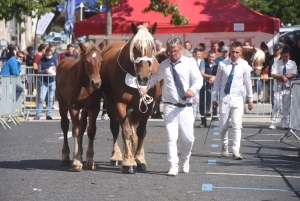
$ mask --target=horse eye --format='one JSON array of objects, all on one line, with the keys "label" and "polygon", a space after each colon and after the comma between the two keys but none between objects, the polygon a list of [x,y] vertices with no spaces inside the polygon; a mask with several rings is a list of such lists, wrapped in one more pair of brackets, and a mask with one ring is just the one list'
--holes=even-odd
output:
[{"label": "horse eye", "polygon": [[152,63],[149,61],[148,62],[148,63],[150,67]]}]

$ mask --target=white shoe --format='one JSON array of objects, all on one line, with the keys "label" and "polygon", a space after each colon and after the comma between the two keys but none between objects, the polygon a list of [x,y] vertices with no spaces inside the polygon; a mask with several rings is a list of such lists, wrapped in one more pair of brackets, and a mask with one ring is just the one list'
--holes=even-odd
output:
[{"label": "white shoe", "polygon": [[224,157],[228,157],[229,153],[228,155],[228,146],[224,146],[223,144],[222,149],[222,156]]},{"label": "white shoe", "polygon": [[238,153],[233,153],[233,159],[236,160],[242,160],[242,156]]},{"label": "white shoe", "polygon": [[273,125],[271,125],[270,124],[269,129],[274,130],[277,128]]},{"label": "white shoe", "polygon": [[52,105],[52,109],[59,110],[59,107],[53,106]]},{"label": "white shoe", "polygon": [[190,169],[189,160],[190,159],[184,160],[182,158],[183,163],[182,166],[182,170],[184,173],[188,173]]},{"label": "white shoe", "polygon": [[109,116],[106,114],[105,113],[102,117],[103,120],[110,120]]},{"label": "white shoe", "polygon": [[174,176],[178,175],[178,166],[171,166],[169,172],[166,174],[169,176]]}]

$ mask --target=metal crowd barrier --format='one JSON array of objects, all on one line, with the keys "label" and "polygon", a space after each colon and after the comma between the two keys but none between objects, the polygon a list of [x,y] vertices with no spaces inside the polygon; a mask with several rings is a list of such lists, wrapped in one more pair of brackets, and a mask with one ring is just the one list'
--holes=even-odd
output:
[{"label": "metal crowd barrier", "polygon": [[21,113],[23,116],[22,107],[22,93],[21,95],[17,100],[16,97],[16,84],[21,85],[21,81],[22,77],[20,76],[0,76],[0,123],[4,128],[4,129],[8,128],[12,128],[7,124],[10,121],[14,123],[16,125],[20,125],[18,118],[15,118],[15,114],[19,116]]},{"label": "metal crowd barrier", "polygon": [[[265,78],[263,79],[259,77],[251,77],[252,82],[253,98],[254,106],[253,110],[248,110],[247,103],[248,105],[248,103],[246,95],[246,90],[244,90],[244,101],[245,105],[244,110],[244,116],[242,117],[249,118],[270,118],[271,116],[272,108],[273,94],[272,90],[273,86],[273,78]],[[261,84],[262,98],[262,102],[258,102],[258,93],[257,95],[258,88],[257,81],[262,83]],[[213,114],[213,110],[212,99],[211,100],[211,106],[209,109],[210,114]],[[213,115],[213,117],[215,117],[219,118],[219,106],[217,109],[217,115]],[[204,104],[206,107],[206,99],[207,93],[205,93],[204,96]],[[212,88],[214,86],[208,86],[204,83],[204,90],[206,91],[207,87],[211,87]],[[197,111],[200,111],[199,106],[201,98],[199,97],[198,106]],[[200,117],[207,117],[205,114],[203,115],[198,116]],[[200,96],[200,92],[199,91],[199,96]],[[218,96],[218,100],[220,99]],[[206,113],[206,108],[205,111]]]},{"label": "metal crowd barrier", "polygon": [[[42,91],[40,85],[41,87],[42,82],[45,82],[49,86],[49,78],[53,76],[55,80],[55,75],[45,74],[27,74],[25,77],[26,89],[26,93],[24,96],[24,111],[26,118],[27,121],[30,114],[31,116],[34,112],[34,116],[38,110],[38,106],[39,96]],[[42,111],[46,111],[47,109],[48,111],[47,106],[49,102],[49,95],[48,97],[49,88],[47,94],[43,103],[43,107]],[[55,95],[55,91],[54,93],[53,102],[53,106],[55,106],[55,101],[56,99]],[[55,107],[48,109],[52,111],[54,110],[58,110],[59,109],[54,109]]]}]

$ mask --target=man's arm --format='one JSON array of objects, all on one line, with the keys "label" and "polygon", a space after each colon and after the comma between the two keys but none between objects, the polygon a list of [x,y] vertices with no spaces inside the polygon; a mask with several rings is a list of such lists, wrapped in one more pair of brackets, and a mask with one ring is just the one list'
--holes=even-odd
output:
[{"label": "man's arm", "polygon": [[218,97],[218,94],[221,88],[222,81],[222,77],[223,71],[222,62],[220,62],[218,66],[218,68],[217,73],[215,77],[213,89],[212,94],[212,99],[213,101],[217,101]]},{"label": "man's arm", "polygon": [[244,84],[246,89],[246,93],[248,98],[248,109],[251,110],[253,109],[253,100],[252,83],[250,77],[251,72],[249,67],[250,67],[249,65],[246,69],[245,67],[244,78]]},{"label": "man's arm", "polygon": [[11,75],[17,76],[20,75],[21,71],[21,66],[17,63],[19,62],[11,62],[13,61],[10,62],[11,68]]},{"label": "man's arm", "polygon": [[[200,73],[198,69],[197,64],[195,60],[191,60],[190,69],[190,75],[189,75],[192,81],[192,86],[187,90],[185,95],[188,97],[193,97],[195,92],[198,90],[200,90],[203,84],[203,78]],[[189,91],[190,90],[192,91]]]}]

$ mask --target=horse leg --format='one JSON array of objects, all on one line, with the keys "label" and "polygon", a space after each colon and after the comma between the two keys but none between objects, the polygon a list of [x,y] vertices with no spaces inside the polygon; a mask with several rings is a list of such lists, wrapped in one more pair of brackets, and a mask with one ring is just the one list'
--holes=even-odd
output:
[{"label": "horse leg", "polygon": [[63,132],[64,138],[64,140],[62,150],[62,157],[61,164],[64,166],[66,166],[70,164],[70,159],[69,157],[70,151],[68,143],[68,136],[69,124],[69,120],[67,116],[68,112],[68,105],[67,101],[63,100],[59,100],[59,110],[61,118],[60,124],[61,122],[61,128]]},{"label": "horse leg", "polygon": [[93,148],[94,138],[96,134],[96,121],[100,108],[100,104],[96,104],[97,106],[99,105],[99,107],[95,108],[88,113],[89,117],[89,123],[87,131],[88,138],[89,138],[87,151],[86,154],[86,169],[93,170],[97,169],[94,161],[94,150]]},{"label": "horse leg", "polygon": [[110,159],[110,165],[112,166],[116,166],[121,165],[123,160],[122,155],[122,153],[119,146],[118,142],[119,126],[120,128],[119,122],[116,115],[117,114],[117,110],[114,108],[113,104],[107,103],[107,112],[110,118],[110,129],[112,133],[113,137],[113,145],[112,156]]},{"label": "horse leg", "polygon": [[73,160],[73,170],[76,171],[81,171],[82,169],[82,136],[80,136],[79,127],[79,110],[74,108],[69,108],[70,115],[72,120],[72,135],[74,139],[74,145]]},{"label": "horse leg", "polygon": [[[138,139],[137,145],[135,153],[135,160],[137,164],[137,171],[143,172],[141,171],[146,171],[146,163],[144,151],[143,141],[146,135],[146,129],[147,121],[149,116],[149,112],[146,113],[141,115],[139,111],[137,111],[133,110],[129,117],[132,129],[135,129],[136,135],[137,135]],[[152,111],[150,107],[148,111]]]},{"label": "horse leg", "polygon": [[137,134],[132,130],[132,129],[128,118],[124,116],[123,121],[121,124],[122,130],[122,136],[124,144],[124,158],[122,166],[122,172],[125,173],[130,174],[134,174],[136,171],[136,162],[134,158],[134,156],[132,152],[132,147],[135,147],[136,142],[133,141],[133,139],[136,139],[136,136],[132,136]]}]

